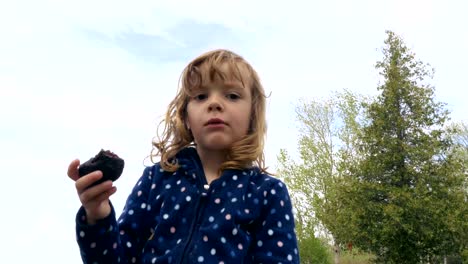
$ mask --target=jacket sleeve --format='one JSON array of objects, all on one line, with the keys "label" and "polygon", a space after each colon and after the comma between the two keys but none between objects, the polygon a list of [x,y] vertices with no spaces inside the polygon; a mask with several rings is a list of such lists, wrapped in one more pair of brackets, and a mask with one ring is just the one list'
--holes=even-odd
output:
[{"label": "jacket sleeve", "polygon": [[143,174],[133,189],[127,200],[123,212],[117,222],[114,209],[111,203],[111,214],[107,217],[98,221],[95,225],[88,225],[86,221],[86,213],[82,206],[78,212],[76,219],[76,235],[82,259],[84,263],[136,263],[149,236],[151,231],[149,225],[149,221],[150,217],[146,217],[151,208],[147,202],[149,194],[153,184],[152,166],[144,170]]},{"label": "jacket sleeve", "polygon": [[253,251],[253,263],[300,263],[299,258],[298,246],[295,231],[295,227],[292,206],[288,191],[285,184],[278,180],[273,180],[263,191],[265,202],[256,228],[253,235],[254,240]]}]

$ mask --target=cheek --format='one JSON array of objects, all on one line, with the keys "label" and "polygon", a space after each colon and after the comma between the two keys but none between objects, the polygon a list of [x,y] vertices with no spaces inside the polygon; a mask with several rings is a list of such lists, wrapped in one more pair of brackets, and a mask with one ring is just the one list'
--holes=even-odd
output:
[{"label": "cheek", "polygon": [[249,109],[242,117],[242,127],[244,131],[244,133],[248,134],[249,133],[251,129],[253,116],[251,115],[253,114],[251,109]]},{"label": "cheek", "polygon": [[195,133],[196,133],[197,129],[197,122],[191,118],[187,118],[186,127],[190,130],[192,134]]},{"label": "cheek", "polygon": [[196,124],[195,120],[194,120],[193,116],[196,116],[194,112],[193,114],[193,108],[189,102],[186,109],[185,124],[187,128],[192,128],[194,124]]},{"label": "cheek", "polygon": [[188,115],[186,121],[186,126],[189,130],[190,128],[190,134],[191,132],[192,136],[195,136],[200,133],[199,132],[201,128],[201,122],[196,117],[196,115]]}]

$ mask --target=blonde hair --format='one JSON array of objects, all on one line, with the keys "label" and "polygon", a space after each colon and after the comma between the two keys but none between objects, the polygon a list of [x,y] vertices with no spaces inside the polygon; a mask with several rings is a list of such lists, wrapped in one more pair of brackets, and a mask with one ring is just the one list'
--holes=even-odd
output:
[{"label": "blonde hair", "polygon": [[[178,91],[176,96],[170,103],[164,119],[160,123],[158,127],[158,132],[162,124],[164,128],[161,136],[157,133],[158,140],[152,140],[153,148],[150,155],[151,160],[154,164],[153,157],[161,156],[160,165],[164,170],[173,172],[177,170],[179,166],[174,158],[179,151],[186,147],[195,145],[193,136],[187,127],[185,121],[187,117],[187,105],[191,96],[191,92],[203,85],[201,66],[208,71],[206,75],[211,81],[216,77],[220,78],[224,81],[230,78],[234,78],[242,82],[245,88],[248,84],[251,88],[252,106],[251,118],[248,133],[240,140],[234,143],[228,151],[226,157],[226,161],[220,166],[220,172],[226,169],[243,169],[254,165],[258,166],[262,172],[266,172],[263,149],[266,132],[266,127],[265,110],[266,106],[264,89],[260,82],[259,76],[249,63],[239,55],[227,50],[220,49],[208,52],[196,58],[186,66],[180,77]],[[248,72],[248,76],[243,76],[238,66],[242,66]],[[227,64],[227,70],[222,70],[222,64]],[[245,83],[247,79],[249,83]]]}]

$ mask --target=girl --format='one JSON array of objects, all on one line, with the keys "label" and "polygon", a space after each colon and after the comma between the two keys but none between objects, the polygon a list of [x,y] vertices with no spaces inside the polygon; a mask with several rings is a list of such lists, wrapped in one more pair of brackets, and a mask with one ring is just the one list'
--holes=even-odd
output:
[{"label": "girl", "polygon": [[79,159],[71,162],[68,171],[69,177],[76,181],[76,187],[82,206],[76,216],[76,235],[84,263],[288,263],[299,263],[299,258],[291,203],[286,186],[279,180],[268,175],[264,163],[263,147],[266,130],[264,90],[254,69],[241,56],[226,50],[215,50],[202,55],[194,60],[184,69],[178,94],[170,104],[166,115],[162,137],[153,143],[156,153],[152,152],[151,157],[160,156],[160,161],[151,167],[147,167],[128,198],[120,218],[116,221],[115,212],[108,198],[117,191],[110,181],[86,188],[102,177],[102,172],[96,171],[78,178]]}]

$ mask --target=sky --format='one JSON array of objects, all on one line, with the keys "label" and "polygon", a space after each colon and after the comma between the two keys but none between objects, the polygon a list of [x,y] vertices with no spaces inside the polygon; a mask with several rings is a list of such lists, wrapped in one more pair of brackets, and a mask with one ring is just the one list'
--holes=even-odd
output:
[{"label": "sky", "polygon": [[75,158],[85,161],[93,156],[102,148],[111,150],[124,158],[126,163],[123,175],[115,184],[118,190],[111,199],[119,215],[126,199],[146,165],[150,164],[147,159],[159,120],[176,92],[181,71],[191,60],[202,53],[215,48],[231,49],[249,61],[258,72],[269,97],[267,101],[268,135],[265,150],[267,164],[274,172],[280,148],[284,148],[293,153],[297,150],[298,128],[294,112],[299,99],[323,98],[346,88],[357,93],[373,96],[377,94],[378,73],[373,65],[382,58],[382,48],[386,30],[391,30],[402,37],[419,59],[435,68],[435,78],[429,82],[435,87],[436,100],[446,103],[453,121],[467,121],[468,95],[466,75],[468,71],[468,21],[466,1],[396,0],[260,1],[148,1],[94,1],[20,0],[0,2],[0,204],[2,211],[0,219],[0,263],[82,263],[75,239],[75,215],[80,205],[73,182],[66,175],[68,164]]}]

